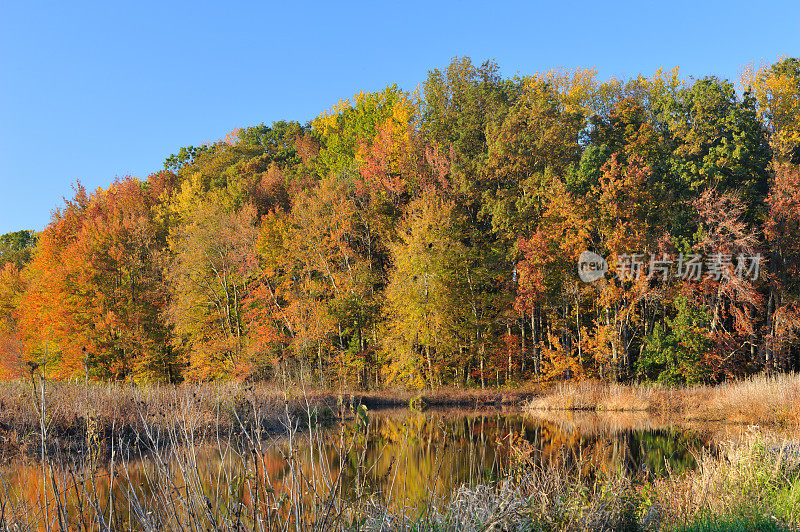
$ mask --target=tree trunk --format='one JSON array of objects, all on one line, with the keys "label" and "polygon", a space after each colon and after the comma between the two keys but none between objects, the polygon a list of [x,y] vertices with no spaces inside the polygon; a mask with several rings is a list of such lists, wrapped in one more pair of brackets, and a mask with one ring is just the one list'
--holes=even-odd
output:
[{"label": "tree trunk", "polygon": [[519,323],[521,332],[521,358],[520,362],[521,364],[520,371],[518,375],[520,379],[524,378],[526,358],[526,344],[525,325],[524,312],[522,318]]},{"label": "tree trunk", "polygon": [[[507,356],[506,384],[510,383],[511,379],[512,354],[512,351],[509,345]],[[512,335],[510,321],[507,325],[507,331],[509,338],[510,342]]]}]

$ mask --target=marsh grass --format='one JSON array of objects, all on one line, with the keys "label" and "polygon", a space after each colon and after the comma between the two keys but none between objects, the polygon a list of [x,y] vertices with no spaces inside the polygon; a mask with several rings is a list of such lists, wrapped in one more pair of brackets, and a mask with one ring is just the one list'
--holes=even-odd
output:
[{"label": "marsh grass", "polygon": [[[0,470],[0,530],[12,529],[71,530],[233,530],[344,529],[359,505],[341,506],[341,472],[348,460],[332,463],[324,453],[313,450],[323,445],[317,424],[318,408],[307,403],[304,411],[293,411],[289,401],[283,401],[280,434],[262,424],[263,419],[275,420],[260,409],[265,405],[255,402],[227,413],[236,427],[221,430],[222,402],[217,403],[216,426],[201,394],[184,394],[157,402],[134,401],[128,422],[136,429],[135,443],[122,434],[112,434],[107,443],[109,449],[104,458],[97,458],[85,448],[73,453],[49,446],[43,462],[27,468],[27,483],[10,481]],[[340,457],[351,456],[354,446],[367,436],[368,424],[361,431],[341,438]],[[301,462],[297,443],[303,438],[311,453],[308,463]],[[216,458],[213,468],[201,466],[210,446]],[[278,449],[283,460],[278,465],[272,460],[272,450]],[[168,412],[153,411],[154,405],[168,408]],[[272,478],[277,470],[281,479]]]},{"label": "marsh grass", "polygon": [[692,474],[683,476],[668,476],[655,482],[652,487],[655,501],[665,523],[684,529],[705,529],[717,530],[724,526],[735,528],[741,525],[770,522],[774,529],[796,529],[800,524],[800,457],[796,446],[753,431],[743,442],[724,444],[717,457],[705,451],[698,461],[698,467]]},{"label": "marsh grass", "polygon": [[[541,451],[519,434],[509,435],[507,460],[494,481],[462,485],[448,497],[430,496],[421,508],[379,497],[367,488],[371,464],[364,456],[373,427],[369,417],[356,414],[354,431],[341,426],[325,429],[313,423],[314,409],[306,410],[303,424],[284,403],[284,434],[264,436],[259,427],[241,420],[240,430],[196,437],[191,403],[185,402],[177,424],[151,425],[141,410],[143,433],[136,449],[114,441],[107,462],[56,452],[47,455],[45,464],[31,463],[29,473],[33,480],[25,487],[0,471],[0,530],[453,530],[793,530],[800,526],[800,457],[798,447],[751,429],[745,438],[719,446],[716,452],[702,451],[696,457],[696,470],[654,478],[612,470],[588,472],[582,461],[541,459]],[[358,472],[345,487],[345,468]],[[216,458],[209,468],[206,455],[210,446]],[[334,453],[330,454],[331,433],[338,442]]]},{"label": "marsh grass", "polygon": [[[302,395],[286,393],[277,387],[265,385],[253,386],[231,383],[182,386],[139,387],[127,384],[90,384],[71,382],[47,382],[43,388],[38,380],[32,384],[24,381],[5,382],[0,385],[0,457],[7,459],[19,453],[39,452],[41,429],[41,404],[46,405],[46,421],[47,443],[51,451],[81,451],[85,446],[87,437],[99,444],[103,452],[108,453],[110,441],[129,443],[138,441],[146,430],[170,431],[177,436],[187,427],[191,427],[193,436],[240,430],[244,426],[256,426],[265,431],[279,431],[283,429],[282,417],[286,408],[297,417],[312,404],[318,416],[330,416],[337,401],[334,395],[311,390]],[[43,389],[45,394],[40,399],[39,392]]]},{"label": "marsh grass", "polygon": [[326,390],[297,383],[289,383],[284,386],[266,383],[252,384],[229,382],[172,386],[138,386],[131,384],[107,384],[61,381],[46,381],[44,398],[39,398],[39,379],[32,383],[27,381],[0,382],[0,461],[20,453],[40,453],[41,418],[39,404],[44,402],[47,412],[47,444],[53,448],[76,451],[82,448],[88,429],[106,454],[111,435],[125,443],[136,442],[143,430],[143,419],[151,427],[167,430],[179,423],[189,422],[199,435],[240,430],[241,426],[258,425],[261,430],[277,433],[284,431],[284,412],[286,405],[294,417],[303,420],[306,409],[313,408],[316,422],[352,415],[355,405],[364,405],[369,408],[406,407],[415,404],[417,408],[459,406],[470,407],[520,404],[539,390],[537,386],[505,391],[455,388],[443,388],[413,392],[402,390],[353,391],[343,390]]},{"label": "marsh grass", "polygon": [[436,530],[662,530],[711,531],[734,530],[797,530],[800,525],[800,468],[797,456],[758,433],[751,433],[745,441],[728,445],[718,454],[704,453],[698,457],[698,470],[684,474],[670,474],[653,482],[612,473],[589,481],[561,463],[538,466],[529,458],[532,451],[523,449],[518,457],[526,466],[494,485],[465,486],[456,492],[449,503],[439,508],[431,508],[418,520],[403,519],[385,509],[376,509],[366,524],[369,529],[395,530],[402,529]]},{"label": "marsh grass", "polygon": [[568,382],[556,384],[528,402],[525,408],[530,411],[545,410],[608,411],[639,411],[673,416],[688,420],[723,421],[743,423],[775,424],[800,423],[800,375],[794,374],[757,377],[711,386],[664,387],[656,385],[636,385],[607,384],[598,381]]},{"label": "marsh grass", "polygon": [[[453,530],[737,530],[742,529],[789,530],[800,528],[800,446],[751,430],[742,438],[696,454],[696,469],[653,477],[626,470],[597,470],[584,457],[542,460],[541,451],[517,432],[502,442],[508,451],[492,479],[464,484],[444,496],[427,486],[421,505],[402,498],[388,498],[370,490],[369,479],[375,459],[367,460],[367,444],[376,428],[362,406],[335,399],[311,392],[290,394],[277,389],[229,385],[164,388],[49,386],[42,401],[48,405],[44,430],[38,422],[36,406],[26,405],[37,396],[22,384],[4,388],[2,415],[3,435],[13,432],[33,450],[16,454],[24,465],[0,469],[0,530]],[[721,389],[697,388],[692,393],[707,393],[708,409],[722,408],[738,401],[781,401],[792,388],[792,381],[781,381],[779,391],[770,396],[760,395],[768,381],[746,383],[742,400],[735,385]],[[622,396],[621,390],[585,387],[580,397],[603,401]],[[650,399],[665,391],[641,388],[624,392]],[[442,460],[445,451],[429,440],[434,463]],[[349,416],[349,430],[344,423],[323,426],[324,419]],[[75,447],[58,443],[68,439],[58,431],[74,431]],[[397,468],[388,474],[389,493],[393,491]],[[47,443],[41,454],[34,448],[40,437]],[[480,455],[468,459],[480,464]]]},{"label": "marsh grass", "polygon": [[528,403],[527,408],[533,410],[556,410],[601,411],[648,411],[655,402],[656,390],[651,387],[635,385],[608,384],[592,380],[577,382],[561,382],[554,385],[540,396],[534,398]]}]

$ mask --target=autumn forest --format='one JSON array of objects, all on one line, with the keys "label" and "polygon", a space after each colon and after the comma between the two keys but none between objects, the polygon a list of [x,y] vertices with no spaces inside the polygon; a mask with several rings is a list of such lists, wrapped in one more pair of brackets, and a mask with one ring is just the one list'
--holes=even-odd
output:
[{"label": "autumn forest", "polygon": [[[422,86],[410,92],[394,86],[345,99],[306,124],[284,121],[235,130],[220,141],[177,149],[161,170],[143,179],[125,176],[94,192],[77,183],[42,232],[21,231],[0,237],[0,378],[17,379],[42,366],[51,378],[166,383],[229,380],[305,380],[321,387],[399,388],[504,386],[529,380],[598,379],[614,382],[715,383],[752,374],[800,371],[800,60],[792,58],[744,69],[740,80],[682,78],[677,68],[628,79],[600,79],[593,70],[557,71],[503,78],[497,65],[456,58],[446,68],[431,70]],[[730,271],[693,278],[645,275],[582,281],[577,272],[578,257],[587,249],[607,259],[611,273],[629,256],[763,256],[759,275],[742,278]]]}]

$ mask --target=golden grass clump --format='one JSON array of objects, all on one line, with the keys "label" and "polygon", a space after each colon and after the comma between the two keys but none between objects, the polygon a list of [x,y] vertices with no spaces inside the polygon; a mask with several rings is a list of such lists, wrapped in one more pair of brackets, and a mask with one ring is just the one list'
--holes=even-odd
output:
[{"label": "golden grass clump", "polygon": [[585,380],[587,381],[558,383],[542,395],[533,399],[528,403],[527,408],[534,410],[578,410],[601,411],[645,411],[649,410],[653,401],[654,388],[636,385],[607,384],[596,380]]},{"label": "golden grass clump", "polygon": [[800,374],[783,374],[774,376],[762,375],[712,386],[705,385],[674,387],[636,384],[628,385],[603,383],[595,380],[559,383],[529,401],[524,408],[529,411],[566,410],[591,411],[645,411],[656,414],[677,416],[685,419],[705,421],[726,421],[738,423],[765,424],[783,424],[800,423]]}]

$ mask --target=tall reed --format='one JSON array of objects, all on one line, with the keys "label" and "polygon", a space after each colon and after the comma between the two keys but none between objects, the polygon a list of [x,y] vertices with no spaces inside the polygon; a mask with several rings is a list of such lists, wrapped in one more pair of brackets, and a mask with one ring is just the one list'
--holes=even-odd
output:
[{"label": "tall reed", "polygon": [[639,384],[628,385],[603,383],[598,381],[568,382],[556,384],[526,404],[526,410],[645,411],[653,413],[670,414],[686,419],[748,423],[773,424],[800,423],[800,374],[783,374],[775,376],[760,375],[747,379],[729,382],[713,386],[704,385],[673,387]]}]

